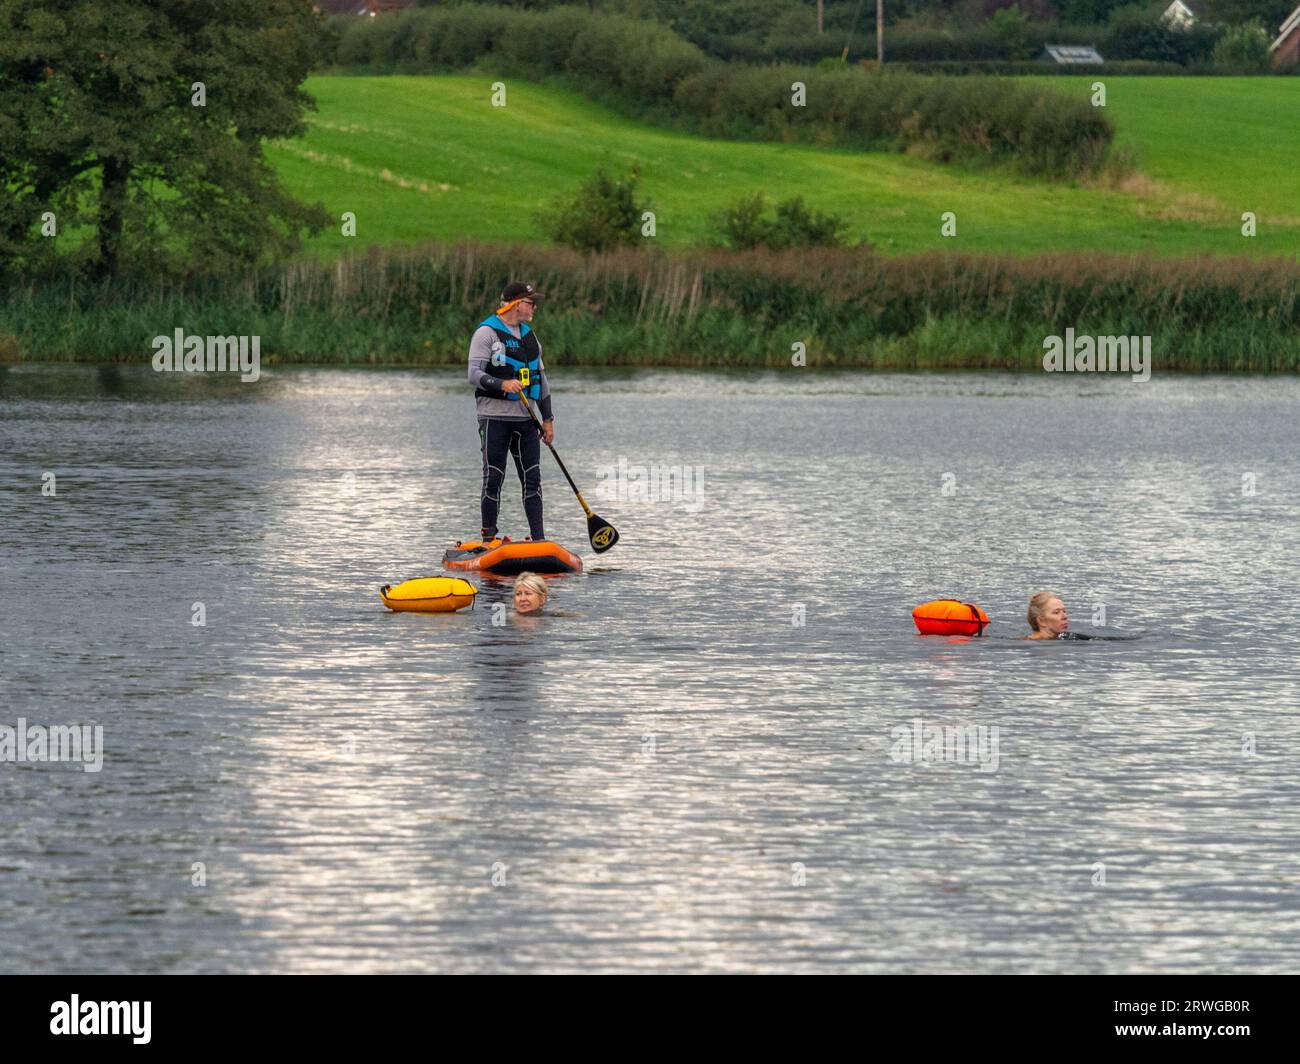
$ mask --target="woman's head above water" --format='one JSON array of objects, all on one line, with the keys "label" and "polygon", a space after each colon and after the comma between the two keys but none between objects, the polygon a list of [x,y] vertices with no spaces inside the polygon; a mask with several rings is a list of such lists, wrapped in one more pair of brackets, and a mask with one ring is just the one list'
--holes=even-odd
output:
[{"label": "woman's head above water", "polygon": [[1055,639],[1068,629],[1068,618],[1065,606],[1059,596],[1052,592],[1041,591],[1033,595],[1029,602],[1027,616],[1028,622],[1033,632],[1028,638],[1033,639]]},{"label": "woman's head above water", "polygon": [[518,576],[514,585],[514,605],[516,612],[521,614],[541,612],[550,591],[545,581],[535,573],[525,572]]}]

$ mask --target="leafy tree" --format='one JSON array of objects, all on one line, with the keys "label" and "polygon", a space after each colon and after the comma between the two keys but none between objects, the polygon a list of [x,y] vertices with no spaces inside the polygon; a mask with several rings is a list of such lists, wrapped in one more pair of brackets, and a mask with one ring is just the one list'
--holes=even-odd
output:
[{"label": "leafy tree", "polygon": [[61,236],[83,227],[91,236],[80,255],[98,276],[116,275],[135,259],[208,269],[258,261],[296,249],[301,229],[315,230],[329,221],[323,209],[304,206],[283,193],[263,155],[263,141],[302,133],[304,111],[315,104],[299,87],[321,50],[323,22],[303,0],[0,0],[0,252],[13,263],[31,265],[51,257],[39,227],[43,213],[52,210]]},{"label": "leafy tree", "polygon": [[1060,7],[1060,18],[1063,23],[1074,24],[1105,24],[1113,10],[1131,2],[1131,0],[1062,0]]},{"label": "leafy tree", "polygon": [[1001,10],[1011,7],[1017,7],[1027,22],[1056,22],[1059,17],[1058,7],[1050,0],[986,0],[980,0],[976,3],[968,0],[965,5],[959,5],[956,10],[961,12],[961,6],[965,6],[968,10],[979,10],[983,18],[971,21],[989,21]]},{"label": "leafy tree", "polygon": [[1181,31],[1164,22],[1160,9],[1149,9],[1139,4],[1130,4],[1113,10],[1108,21],[1108,31],[1104,54],[1107,59],[1138,59],[1177,62],[1183,61],[1186,51]]},{"label": "leafy tree", "polygon": [[1279,28],[1296,6],[1295,0],[1204,0],[1205,6],[1203,17],[1208,20],[1233,25],[1258,21],[1266,34],[1270,35],[1270,43]]},{"label": "leafy tree", "polygon": [[1247,72],[1256,72],[1268,69],[1270,62],[1270,39],[1262,26],[1257,21],[1229,27],[1216,44],[1213,53],[1213,64],[1220,69]]},{"label": "leafy tree", "polygon": [[637,187],[641,176],[638,168],[625,178],[612,178],[602,167],[573,194],[559,197],[538,214],[539,224],[551,239],[583,251],[602,251],[619,246],[633,245],[641,241],[642,215],[649,207],[637,204]]},{"label": "leafy tree", "polygon": [[1004,43],[1012,60],[1032,58],[1038,52],[1029,25],[1029,21],[1016,4],[999,9],[992,16],[991,25],[994,32]]}]

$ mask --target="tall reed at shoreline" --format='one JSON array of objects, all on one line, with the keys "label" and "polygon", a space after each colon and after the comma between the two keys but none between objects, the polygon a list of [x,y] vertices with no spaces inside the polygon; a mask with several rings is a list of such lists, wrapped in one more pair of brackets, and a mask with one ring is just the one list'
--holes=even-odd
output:
[{"label": "tall reed at shoreline", "polygon": [[331,261],[308,259],[246,275],[176,280],[136,277],[101,286],[77,280],[16,281],[0,292],[0,360],[149,361],[152,338],[181,328],[189,335],[260,335],[264,363],[440,365],[461,361],[473,326],[494,309],[496,296],[509,279],[535,282],[547,296],[536,321],[550,361],[572,365],[789,367],[802,344],[807,365],[897,369],[964,368],[1040,369],[1044,338],[1071,328],[1079,335],[1151,336],[1155,368],[1192,371],[1295,371],[1300,368],[1300,261],[1293,258],[1167,258],[1067,252],[1028,256],[929,253],[889,258],[861,249],[667,253],[633,248],[590,256],[552,247],[461,242],[363,253]]}]

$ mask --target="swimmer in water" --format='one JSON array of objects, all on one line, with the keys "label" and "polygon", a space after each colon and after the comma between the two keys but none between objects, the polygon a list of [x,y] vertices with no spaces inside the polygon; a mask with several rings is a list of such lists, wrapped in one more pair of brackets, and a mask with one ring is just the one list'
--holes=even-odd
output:
[{"label": "swimmer in water", "polygon": [[1059,639],[1072,637],[1068,630],[1069,623],[1065,606],[1061,598],[1053,593],[1044,591],[1034,594],[1029,601],[1027,617],[1032,633],[1024,638],[1031,640]]},{"label": "swimmer in water", "polygon": [[523,572],[517,578],[514,585],[514,605],[516,614],[532,614],[541,613],[550,591],[545,581],[535,573]]},{"label": "swimmer in water", "polygon": [[1066,609],[1060,597],[1050,592],[1038,592],[1030,599],[1028,610],[1028,621],[1034,633],[1020,638],[1031,640],[1061,640],[1122,641],[1140,638],[1137,634],[1100,634],[1069,631],[1069,624]]}]

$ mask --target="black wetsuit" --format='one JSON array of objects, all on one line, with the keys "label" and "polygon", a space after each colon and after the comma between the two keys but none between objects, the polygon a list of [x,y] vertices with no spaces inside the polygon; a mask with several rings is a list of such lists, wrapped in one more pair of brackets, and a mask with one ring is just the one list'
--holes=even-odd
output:
[{"label": "black wetsuit", "polygon": [[481,517],[484,541],[496,534],[501,490],[505,475],[507,453],[513,457],[523,490],[523,507],[529,524],[531,537],[535,541],[544,539],[540,462],[541,434],[533,420],[509,420],[479,417],[478,421],[483,460],[483,475],[481,501]]}]

